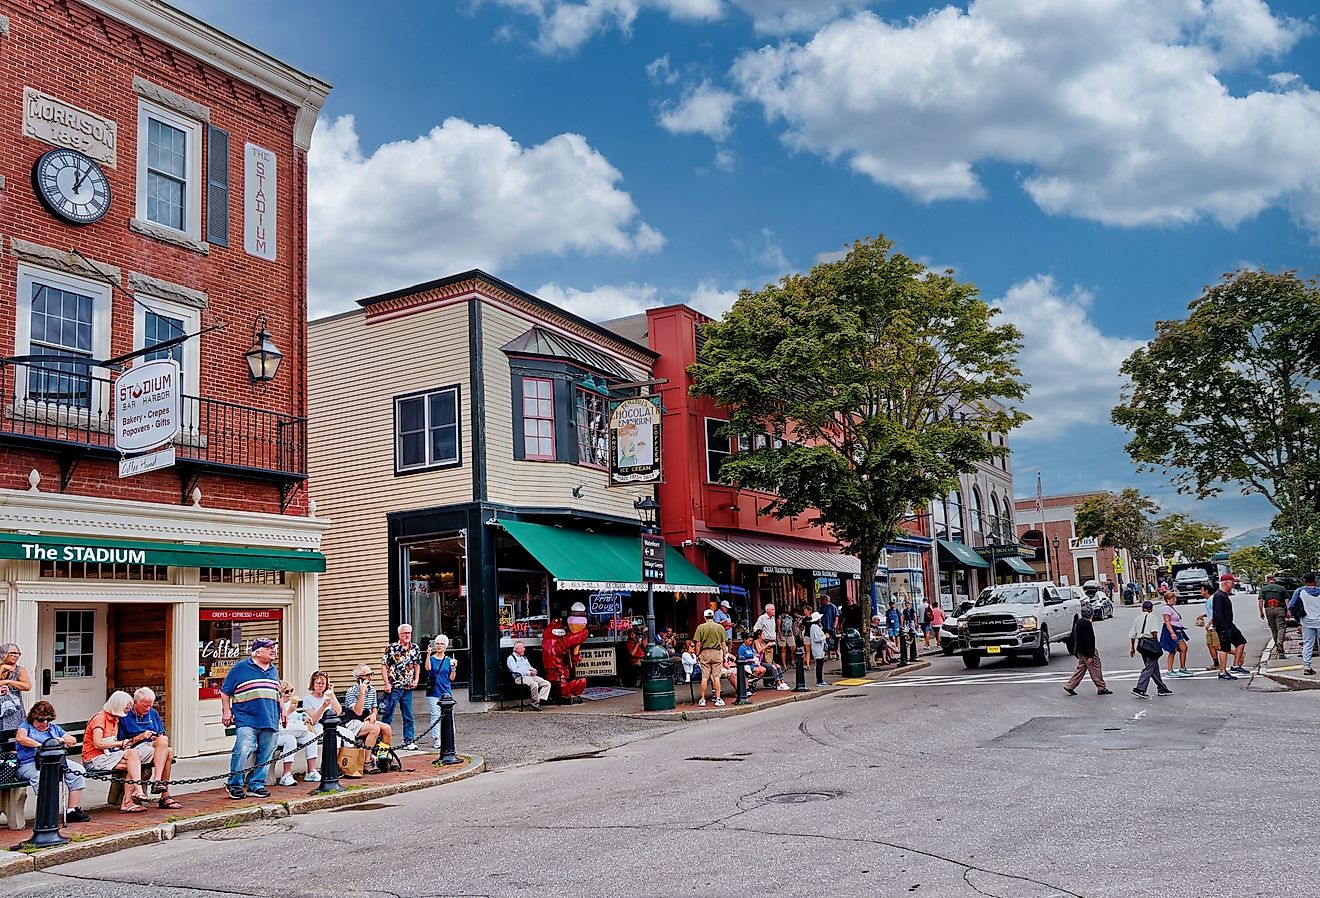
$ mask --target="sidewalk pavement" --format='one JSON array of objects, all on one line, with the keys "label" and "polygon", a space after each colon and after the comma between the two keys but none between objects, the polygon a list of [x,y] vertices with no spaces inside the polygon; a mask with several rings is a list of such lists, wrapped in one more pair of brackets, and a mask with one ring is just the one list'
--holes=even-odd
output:
[{"label": "sidewalk pavement", "polygon": [[[929,667],[930,661],[920,660],[904,666],[888,665],[880,669],[868,670],[865,678],[842,678],[839,661],[830,661],[832,668],[826,670],[827,687],[815,687],[813,666],[807,677],[807,691],[800,692],[761,688],[749,696],[748,705],[735,705],[737,690],[736,681],[722,680],[721,695],[726,704],[717,707],[710,701],[703,707],[696,705],[694,697],[700,697],[700,682],[675,684],[675,706],[674,710],[644,711],[642,690],[638,688],[630,689],[624,694],[574,705],[543,705],[543,712],[559,715],[607,715],[649,721],[673,721],[706,720],[748,713],[821,696]],[[792,686],[796,678],[792,670],[785,673],[785,681]],[[506,710],[517,712],[516,706],[510,706]],[[926,654],[938,653],[937,648]]]},{"label": "sidewalk pavement", "polygon": [[[1285,657],[1281,659],[1273,657],[1277,653],[1271,639],[1263,653],[1258,667],[1260,674],[1281,685],[1293,690],[1320,689],[1320,674],[1312,676],[1303,675],[1300,658],[1302,641],[1300,628],[1291,624],[1286,631],[1284,650]],[[1320,659],[1313,659],[1313,664],[1320,663]]]},{"label": "sidewalk pavement", "polygon": [[[186,833],[230,827],[262,819],[272,819],[362,803],[398,793],[433,787],[475,776],[486,769],[485,761],[479,756],[462,756],[463,764],[446,767],[432,766],[437,754],[412,752],[402,755],[403,770],[339,781],[345,790],[337,793],[309,794],[314,785],[301,783],[293,787],[271,786],[269,799],[250,798],[240,801],[232,800],[222,786],[189,793],[178,792],[183,810],[159,810],[153,804],[147,812],[123,814],[109,807],[90,808],[91,822],[64,826],[62,833],[72,841],[64,845],[40,850],[21,849],[19,844],[31,838],[31,822],[25,830],[0,829],[0,847],[11,851],[0,853],[0,876],[14,875],[141,845],[164,841]],[[26,807],[29,817],[35,813],[36,799],[29,793]]]}]

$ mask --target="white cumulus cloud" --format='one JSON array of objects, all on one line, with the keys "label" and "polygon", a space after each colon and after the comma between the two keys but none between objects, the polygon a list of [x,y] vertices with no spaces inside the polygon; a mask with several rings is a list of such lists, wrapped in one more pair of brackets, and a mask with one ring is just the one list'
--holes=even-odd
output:
[{"label": "white cumulus cloud", "polygon": [[1004,312],[1001,319],[1016,325],[1023,335],[1023,348],[1018,362],[1031,389],[1023,408],[1033,417],[1015,436],[1025,440],[1050,440],[1060,437],[1074,424],[1108,424],[1110,411],[1119,401],[1122,381],[1119,370],[1124,360],[1145,341],[1104,334],[1090,316],[1093,296],[1082,288],[1061,291],[1052,276],[1038,275],[1011,286],[1004,296],[992,303]]},{"label": "white cumulus cloud", "polygon": [[620,188],[621,174],[580,135],[565,132],[535,146],[522,146],[501,128],[451,118],[417,138],[382,145],[368,155],[362,151],[352,116],[343,116],[330,123],[318,123],[309,157],[309,302],[313,315],[345,308],[353,299],[475,267],[497,269],[525,255],[576,253],[634,254],[655,251],[663,245],[663,236],[643,221],[629,193]]},{"label": "white cumulus cloud", "polygon": [[1230,227],[1274,205],[1285,206],[1312,228],[1320,229],[1320,92],[1292,79],[1275,79],[1275,88],[1234,95],[1221,77],[1234,67],[1262,64],[1295,46],[1310,30],[1308,25],[1274,15],[1261,0],[1208,0],[1152,3],[1142,0],[974,0],[963,10],[949,6],[914,19],[891,23],[867,11],[826,25],[804,43],[785,41],[740,55],[730,73],[742,96],[760,105],[769,121],[783,123],[788,146],[846,162],[854,170],[920,201],[980,198],[985,190],[977,166],[1007,164],[1019,167],[1022,186],[1042,209],[1121,226],[1170,225],[1212,218]]},{"label": "white cumulus cloud", "polygon": [[648,308],[683,303],[713,317],[718,317],[730,308],[737,297],[737,291],[722,288],[712,281],[702,281],[692,290],[662,289],[650,284],[632,283],[594,286],[586,290],[551,282],[541,285],[533,294],[590,320],[600,321],[624,317],[642,312]]},{"label": "white cumulus cloud", "polygon": [[730,118],[737,100],[735,94],[713,87],[708,80],[687,90],[679,101],[662,105],[658,120],[661,126],[673,134],[703,134],[717,141],[722,141],[728,136],[730,129]]}]

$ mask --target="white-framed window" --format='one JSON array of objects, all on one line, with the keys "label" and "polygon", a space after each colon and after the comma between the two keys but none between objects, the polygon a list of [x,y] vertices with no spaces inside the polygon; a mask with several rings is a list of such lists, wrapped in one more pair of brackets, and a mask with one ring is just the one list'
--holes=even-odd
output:
[{"label": "white-framed window", "polygon": [[202,149],[202,124],[139,98],[137,140],[137,218],[184,234],[193,240],[201,241]]},{"label": "white-framed window", "polygon": [[[23,264],[18,265],[18,281],[15,328],[15,354],[82,357],[88,359],[105,359],[109,356],[111,288],[105,283]],[[94,416],[108,416],[107,374],[104,370],[75,362],[51,362],[17,369],[14,386],[15,398],[42,405],[83,410]]]},{"label": "white-framed window", "polygon": [[529,460],[555,461],[555,425],[553,381],[547,378],[522,377],[522,407],[524,446],[524,457]]},{"label": "white-framed window", "polygon": [[453,466],[461,463],[458,420],[459,392],[457,387],[447,387],[441,389],[395,397],[396,474],[441,467]]},{"label": "white-framed window", "polygon": [[[134,307],[134,349],[146,348],[186,334],[196,334],[200,328],[200,309],[152,297],[138,295]],[[200,349],[199,339],[190,339],[181,344],[144,355],[140,360],[148,361],[160,358],[172,358],[180,364],[184,395],[199,397]]]},{"label": "white-framed window", "polygon": [[725,460],[732,454],[733,446],[731,438],[719,434],[720,429],[724,427],[728,422],[720,419],[706,418],[705,423],[706,453],[706,474],[708,482],[716,483],[720,482],[719,472]]}]

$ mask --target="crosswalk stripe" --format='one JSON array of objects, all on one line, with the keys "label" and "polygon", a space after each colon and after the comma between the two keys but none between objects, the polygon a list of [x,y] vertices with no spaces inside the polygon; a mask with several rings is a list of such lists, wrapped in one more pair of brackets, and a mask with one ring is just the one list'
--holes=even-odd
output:
[{"label": "crosswalk stripe", "polygon": [[[868,685],[892,688],[924,688],[944,686],[1009,685],[1060,685],[1069,681],[1072,671],[1042,672],[1007,672],[997,675],[985,675],[935,674],[913,675],[872,682]],[[1106,682],[1134,682],[1140,678],[1141,669],[1123,669],[1103,672]],[[1194,672],[1191,677],[1171,677],[1160,671],[1169,685],[1191,681],[1218,682],[1216,673],[1211,672]],[[1083,687],[1090,682],[1088,678],[1083,680]],[[1242,680],[1247,678],[1238,674],[1238,679]]]}]

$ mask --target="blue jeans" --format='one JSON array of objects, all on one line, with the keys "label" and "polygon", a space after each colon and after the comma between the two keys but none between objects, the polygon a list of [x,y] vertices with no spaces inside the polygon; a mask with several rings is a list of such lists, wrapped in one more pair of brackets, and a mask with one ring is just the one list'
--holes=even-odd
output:
[{"label": "blue jeans", "polygon": [[248,766],[250,761],[261,765],[247,775],[245,787],[249,790],[265,787],[266,771],[275,752],[277,734],[275,730],[241,726],[236,728],[236,737],[231,756],[231,775],[226,784],[232,788],[245,788],[244,777],[237,772]]},{"label": "blue jeans", "polygon": [[1317,642],[1320,642],[1320,627],[1315,627],[1303,625],[1301,628],[1303,637],[1302,661],[1304,669],[1312,669],[1312,659]]},{"label": "blue jeans", "polygon": [[434,748],[439,749],[441,736],[439,722],[441,715],[441,697],[438,696],[434,697],[427,695],[426,702],[429,710],[430,718],[429,722],[432,745]]},{"label": "blue jeans", "polygon": [[412,690],[401,687],[397,687],[381,696],[378,703],[378,720],[392,726],[395,707],[401,708],[403,720],[403,744],[415,742],[415,729],[412,700]]}]

